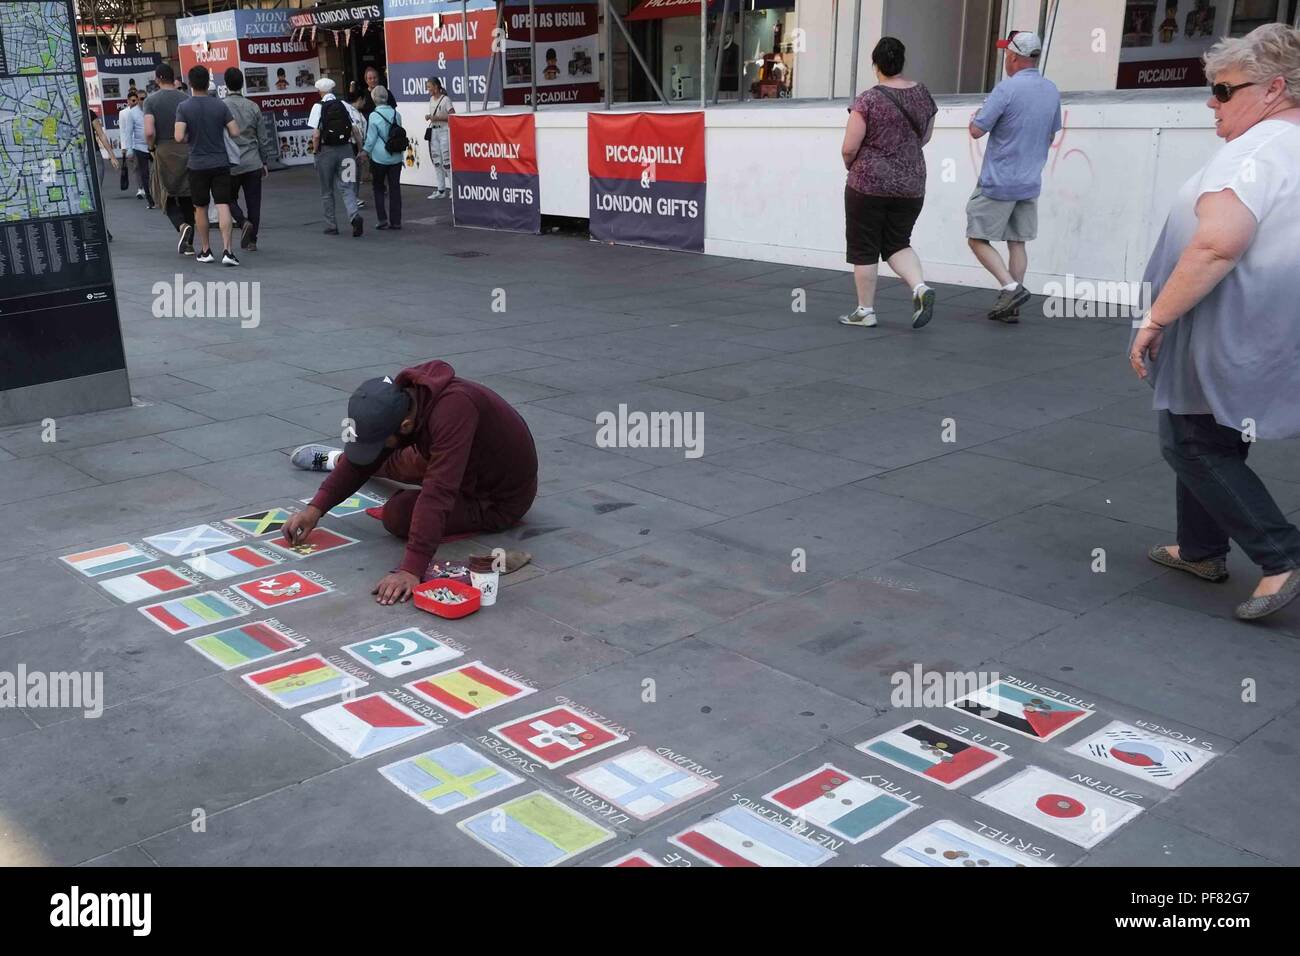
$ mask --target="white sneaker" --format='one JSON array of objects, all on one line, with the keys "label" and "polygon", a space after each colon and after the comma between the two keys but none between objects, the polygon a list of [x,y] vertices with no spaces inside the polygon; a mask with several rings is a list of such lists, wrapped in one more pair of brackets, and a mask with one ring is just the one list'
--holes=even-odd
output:
[{"label": "white sneaker", "polygon": [[868,327],[876,327],[877,321],[874,309],[862,307],[859,307],[852,312],[840,317],[838,321],[842,324],[851,326]]},{"label": "white sneaker", "polygon": [[137,188],[136,198],[141,199],[145,199],[145,193],[143,188]]},{"label": "white sneaker", "polygon": [[440,198],[440,191],[436,189],[426,197],[428,200],[432,200]]},{"label": "white sneaker", "polygon": [[291,452],[290,459],[292,465],[303,470],[320,471],[332,471],[342,450],[319,444],[307,444],[296,448]]}]

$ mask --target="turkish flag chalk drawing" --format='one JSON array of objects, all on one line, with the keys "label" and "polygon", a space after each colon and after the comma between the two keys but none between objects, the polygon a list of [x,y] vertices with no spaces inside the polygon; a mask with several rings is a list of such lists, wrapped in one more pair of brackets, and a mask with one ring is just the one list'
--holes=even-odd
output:
[{"label": "turkish flag chalk drawing", "polygon": [[248,612],[237,607],[215,592],[204,592],[199,594],[178,598],[139,608],[140,612],[160,627],[172,634],[178,634],[246,615]]},{"label": "turkish flag chalk drawing", "polygon": [[820,865],[835,857],[836,853],[795,833],[790,829],[740,806],[732,806],[671,837],[670,841],[713,865],[723,867],[811,867]]},{"label": "turkish flag chalk drawing", "polygon": [[865,782],[829,763],[765,795],[764,799],[794,814],[805,822],[822,828],[853,843],[861,842],[917,808],[916,804],[891,795],[881,788]]},{"label": "turkish flag chalk drawing", "polygon": [[252,662],[263,660],[300,648],[303,643],[290,636],[271,623],[262,621],[246,624],[190,639],[186,643],[225,670],[231,670]]},{"label": "turkish flag chalk drawing", "polygon": [[1142,811],[1141,807],[1072,782],[1037,767],[1029,767],[1018,774],[976,795],[975,800],[1085,848],[1094,846]]},{"label": "turkish flag chalk drawing", "polygon": [[534,689],[508,677],[477,660],[405,685],[411,691],[457,717],[465,719],[533,693]]},{"label": "turkish flag chalk drawing", "polygon": [[945,733],[922,721],[914,721],[879,736],[856,745],[856,749],[874,756],[892,765],[927,778],[947,789],[952,789],[987,772],[1008,759],[1007,755]]},{"label": "turkish flag chalk drawing", "polygon": [[116,577],[100,582],[102,588],[125,603],[132,603],[194,586],[195,582],[181,575],[176,569],[169,567],[162,567]]},{"label": "turkish flag chalk drawing", "polygon": [[306,657],[243,675],[243,680],[252,688],[287,709],[367,686],[367,682],[343,672],[319,655],[311,655]]},{"label": "turkish flag chalk drawing", "polygon": [[433,812],[440,815],[524,782],[522,778],[498,766],[463,743],[456,742],[380,768],[380,773],[393,784]]},{"label": "turkish flag chalk drawing", "polygon": [[718,784],[677,766],[644,746],[619,754],[569,775],[570,779],[592,793],[615,805],[637,819],[646,820],[714,789]]},{"label": "turkish flag chalk drawing", "polygon": [[153,562],[155,557],[127,543],[119,543],[105,547],[63,556],[60,560],[83,575],[93,577],[124,570]]},{"label": "turkish flag chalk drawing", "polygon": [[615,832],[595,823],[549,794],[537,791],[484,811],[458,823],[458,827],[499,856],[518,866],[553,866],[614,838]]},{"label": "turkish flag chalk drawing", "polygon": [[979,690],[950,702],[948,706],[967,714],[1037,740],[1048,740],[1074,724],[1090,715],[1093,711],[1050,697],[1042,696],[1003,680],[998,680]]},{"label": "turkish flag chalk drawing", "polygon": [[325,528],[316,527],[301,541],[291,546],[281,538],[268,539],[264,543],[289,557],[305,557],[312,556],[358,543],[357,540]]},{"label": "turkish flag chalk drawing", "polygon": [[234,590],[263,608],[272,608],[321,595],[333,591],[332,587],[313,580],[296,571],[285,571],[265,578],[234,585]]},{"label": "turkish flag chalk drawing", "polygon": [[397,677],[462,656],[462,652],[450,647],[415,628],[411,628],[343,646],[343,650],[351,656],[389,678]]},{"label": "turkish flag chalk drawing", "polygon": [[589,719],[567,707],[557,706],[491,728],[491,732],[516,748],[533,756],[547,767],[553,769],[589,754],[627,740],[627,736]]},{"label": "turkish flag chalk drawing", "polygon": [[215,580],[221,580],[247,573],[258,572],[283,562],[284,558],[260,548],[243,545],[228,550],[209,553],[186,559],[184,563],[195,571]]},{"label": "turkish flag chalk drawing", "polygon": [[453,218],[456,225],[540,234],[541,216],[535,128],[535,119],[532,113],[512,115],[450,116],[450,150],[453,175]]},{"label": "turkish flag chalk drawing", "polygon": [[653,113],[608,114],[588,113],[588,161],[590,181],[590,234],[596,240],[702,252],[704,248],[706,175],[704,113],[696,112],[675,114]]},{"label": "turkish flag chalk drawing", "polygon": [[604,867],[633,868],[656,867],[663,867],[664,864],[644,850],[637,849],[603,865]]},{"label": "turkish flag chalk drawing", "polygon": [[394,701],[384,693],[373,693],[362,697],[336,703],[302,715],[303,719],[324,736],[353,758],[362,758],[439,729],[435,724]]},{"label": "turkish flag chalk drawing", "polygon": [[999,867],[1049,867],[1054,865],[997,843],[949,820],[940,820],[909,836],[883,854],[884,859],[903,867]]},{"label": "turkish flag chalk drawing", "polygon": [[1114,721],[1094,735],[1068,748],[1069,752],[1127,774],[1147,780],[1161,787],[1172,790],[1206,764],[1214,754],[1169,738],[1148,732],[1118,721]]}]

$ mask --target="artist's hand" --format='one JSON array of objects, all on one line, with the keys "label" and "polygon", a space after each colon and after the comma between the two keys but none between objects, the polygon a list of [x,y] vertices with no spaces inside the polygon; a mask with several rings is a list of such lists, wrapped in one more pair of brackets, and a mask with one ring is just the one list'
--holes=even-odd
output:
[{"label": "artist's hand", "polygon": [[1144,363],[1144,359],[1149,358],[1153,363],[1158,355],[1162,340],[1163,328],[1152,324],[1148,322],[1137,332],[1132,345],[1129,356],[1131,366],[1140,379],[1144,379],[1149,375]]},{"label": "artist's hand", "polygon": [[316,526],[322,514],[320,510],[309,504],[304,510],[294,514],[286,521],[282,528],[282,534],[285,540],[291,545],[297,544],[304,540]]},{"label": "artist's hand", "polygon": [[377,604],[389,605],[409,600],[413,591],[420,583],[419,579],[409,572],[399,570],[390,573],[380,580],[372,592],[376,597]]}]

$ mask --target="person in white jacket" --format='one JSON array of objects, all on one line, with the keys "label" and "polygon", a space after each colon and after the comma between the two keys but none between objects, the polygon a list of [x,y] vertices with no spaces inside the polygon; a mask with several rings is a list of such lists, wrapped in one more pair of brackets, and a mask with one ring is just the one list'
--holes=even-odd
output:
[{"label": "person in white jacket", "polygon": [[435,189],[429,194],[428,199],[448,198],[451,194],[451,174],[449,124],[449,115],[454,112],[454,108],[439,79],[431,77],[427,82],[427,89],[430,97],[429,110],[426,116],[429,126],[427,133],[430,157],[434,167]]},{"label": "person in white jacket", "polygon": [[145,137],[143,112],[140,107],[140,95],[133,89],[128,95],[127,106],[119,115],[119,130],[121,146],[124,157],[129,157],[135,168],[137,180],[136,198],[147,200],[149,209],[156,208],[150,192],[150,155]]}]

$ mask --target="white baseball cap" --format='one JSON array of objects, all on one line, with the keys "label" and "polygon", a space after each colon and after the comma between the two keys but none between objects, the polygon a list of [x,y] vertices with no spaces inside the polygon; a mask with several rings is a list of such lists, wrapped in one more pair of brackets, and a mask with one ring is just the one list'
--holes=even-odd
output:
[{"label": "white baseball cap", "polygon": [[315,82],[315,87],[320,94],[325,95],[333,92],[336,86],[335,81],[327,77],[322,77]]},{"label": "white baseball cap", "polygon": [[1040,38],[1034,33],[1030,31],[1011,31],[1006,40],[997,40],[997,47],[1001,49],[1007,49],[1021,56],[1030,57],[1036,57],[1040,55],[1042,50],[1042,43]]}]

